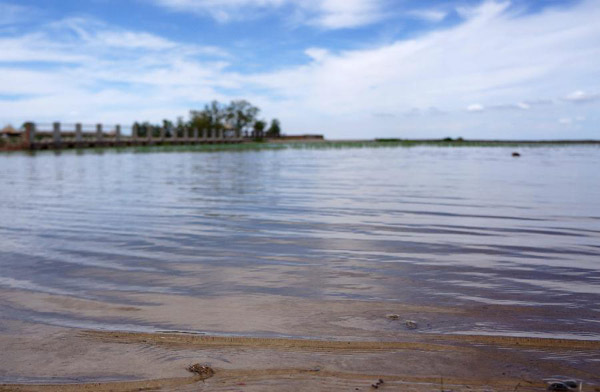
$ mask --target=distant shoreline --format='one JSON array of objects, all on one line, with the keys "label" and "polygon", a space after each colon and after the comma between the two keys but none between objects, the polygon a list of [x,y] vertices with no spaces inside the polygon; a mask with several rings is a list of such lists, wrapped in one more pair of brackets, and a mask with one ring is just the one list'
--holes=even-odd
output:
[{"label": "distant shoreline", "polygon": [[375,139],[367,140],[354,139],[328,139],[325,141],[338,142],[364,142],[387,143],[403,143],[426,144],[438,144],[440,143],[456,145],[481,144],[497,144],[501,145],[512,144],[600,144],[600,140],[593,140],[589,139],[577,140],[514,140],[488,139],[450,139],[446,138],[442,139],[399,139],[377,138]]},{"label": "distant shoreline", "polygon": [[[575,146],[600,146],[600,140],[496,140],[474,139],[396,139],[388,138],[366,139],[332,139],[310,138],[289,139],[285,138],[275,139],[266,138],[261,141],[254,141],[250,140],[235,144],[225,143],[203,144],[180,144],[174,145],[162,144],[135,146],[84,148],[80,149],[74,148],[51,150],[43,150],[58,152],[91,150],[89,151],[110,151],[157,152],[198,151],[235,151],[258,150],[274,150],[290,148],[358,148],[381,147],[414,147],[423,146],[446,147],[514,147]],[[0,146],[0,152],[22,152],[31,153],[31,150],[8,145]]]}]

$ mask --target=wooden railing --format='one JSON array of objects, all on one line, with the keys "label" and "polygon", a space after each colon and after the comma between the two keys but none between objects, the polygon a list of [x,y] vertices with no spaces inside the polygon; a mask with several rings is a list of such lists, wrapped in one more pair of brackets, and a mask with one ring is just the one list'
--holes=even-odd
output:
[{"label": "wooden railing", "polygon": [[88,125],[79,123],[73,124],[63,124],[56,122],[51,124],[27,123],[25,127],[24,144],[28,149],[53,149],[99,147],[139,146],[144,145],[197,144],[220,143],[238,143],[243,141],[242,137],[232,130],[217,129],[217,130],[182,129],[159,127],[123,127],[119,125],[113,125],[109,126],[101,124]]}]

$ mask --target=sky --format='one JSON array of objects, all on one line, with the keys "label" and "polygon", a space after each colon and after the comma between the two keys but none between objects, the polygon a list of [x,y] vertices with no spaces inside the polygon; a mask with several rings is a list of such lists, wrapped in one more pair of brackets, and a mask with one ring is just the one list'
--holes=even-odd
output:
[{"label": "sky", "polygon": [[25,121],[44,122],[128,124],[138,121],[175,120],[213,100],[226,102],[244,98],[260,108],[262,119],[279,118],[285,134],[320,133],[331,139],[458,137],[484,139],[600,139],[600,0],[161,0],[0,0],[0,127],[9,123],[19,127]]}]

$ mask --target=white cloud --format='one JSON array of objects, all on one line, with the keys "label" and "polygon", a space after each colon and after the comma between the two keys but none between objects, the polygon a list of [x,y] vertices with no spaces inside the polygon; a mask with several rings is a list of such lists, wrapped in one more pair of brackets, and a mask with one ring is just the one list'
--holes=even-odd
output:
[{"label": "white cloud", "polygon": [[[381,7],[381,0],[322,0],[315,1],[311,8],[318,14],[313,20],[312,18],[312,23],[325,28],[335,29],[353,27],[371,24],[379,20],[384,16]],[[302,6],[306,7],[311,2],[307,2]]]},{"label": "white cloud", "polygon": [[[0,96],[20,96],[19,99],[3,100],[0,120],[5,117],[16,124],[27,120],[48,121],[57,120],[81,120],[130,123],[134,119],[165,117],[185,114],[183,107],[190,108],[190,102],[204,102],[214,97],[218,99],[225,98],[216,90],[220,88],[235,88],[239,86],[235,74],[230,73],[228,78],[223,78],[223,69],[229,64],[222,59],[230,56],[224,49],[174,42],[146,32],[126,31],[89,19],[64,19],[38,31],[20,36],[0,39]],[[19,62],[40,63],[40,67],[24,68],[14,64]]]},{"label": "white cloud", "polygon": [[178,45],[173,42],[156,36],[152,34],[132,32],[103,31],[96,36],[95,39],[99,40],[99,44],[111,47],[122,48],[157,50],[172,49]]},{"label": "white cloud", "polygon": [[[502,125],[514,129],[513,120],[517,119],[531,129],[531,123],[544,124],[550,131],[554,125],[549,121],[552,111],[548,107],[565,88],[583,83],[599,86],[600,80],[600,47],[596,44],[600,38],[600,25],[594,22],[600,17],[600,8],[597,2],[587,0],[570,9],[549,9],[540,13],[514,16],[506,12],[509,3],[489,2],[468,11],[469,19],[455,27],[430,33],[414,39],[397,41],[387,45],[370,49],[329,53],[327,59],[277,72],[253,76],[252,80],[258,85],[267,86],[285,99],[273,105],[275,112],[286,112],[290,118],[295,118],[292,107],[300,102],[304,113],[314,113],[311,129],[323,124],[323,130],[339,129],[341,134],[346,125],[338,125],[332,118],[352,118],[356,128],[367,121],[360,113],[385,113],[402,112],[414,107],[438,107],[452,113],[485,111],[487,124],[475,124],[476,118],[461,118],[455,113],[456,121],[464,129],[493,129],[504,132]],[[381,132],[396,133],[415,128],[412,124],[380,120],[376,123]],[[435,120],[429,118],[430,124],[414,119],[420,129],[434,124]],[[512,109],[512,113],[494,114],[498,108]],[[439,123],[445,127],[450,123],[445,119]]]},{"label": "white cloud", "polygon": [[370,24],[379,20],[383,17],[382,0],[150,0],[159,5],[175,11],[190,12],[202,15],[208,15],[221,22],[257,17],[262,12],[280,8],[284,6],[292,7],[297,18],[305,23],[328,29],[334,29],[354,27]]},{"label": "white cloud", "polygon": [[527,103],[521,102],[517,102],[519,103],[509,104],[497,104],[489,106],[488,109],[493,110],[529,110],[531,107],[531,105]]},{"label": "white cloud", "polygon": [[497,111],[516,110],[529,110],[532,106],[528,103],[523,102],[519,102],[514,104],[497,104],[486,106],[479,104],[471,104],[465,109],[469,112]]},{"label": "white cloud", "polygon": [[563,117],[558,119],[558,123],[562,125],[568,126],[585,121],[586,118],[582,116],[577,116],[575,117]]},{"label": "white cloud", "polygon": [[151,0],[159,5],[175,11],[192,12],[199,14],[207,14],[219,21],[224,22],[247,15],[247,9],[257,9],[275,7],[279,7],[289,0]]},{"label": "white cloud", "polygon": [[412,10],[406,13],[409,16],[429,22],[439,22],[445,19],[448,14],[446,11],[435,9],[421,9],[417,10]]},{"label": "white cloud", "polygon": [[559,123],[564,125],[568,125],[572,124],[573,120],[570,118],[560,118],[558,121]]},{"label": "white cloud", "polygon": [[596,93],[589,93],[579,90],[577,90],[567,95],[564,99],[571,102],[578,103],[583,103],[595,101],[600,99],[600,94]]},{"label": "white cloud", "polygon": [[330,52],[326,49],[320,48],[310,48],[305,50],[305,54],[315,61],[321,61],[326,59]]},{"label": "white cloud", "polygon": [[481,112],[485,110],[485,108],[483,105],[479,104],[471,104],[467,106],[466,110],[469,112]]}]

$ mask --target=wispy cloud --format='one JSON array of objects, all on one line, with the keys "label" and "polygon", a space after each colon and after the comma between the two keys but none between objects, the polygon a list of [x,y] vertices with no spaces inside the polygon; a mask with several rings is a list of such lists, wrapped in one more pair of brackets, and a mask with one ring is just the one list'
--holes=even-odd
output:
[{"label": "wispy cloud", "polygon": [[407,15],[414,18],[424,20],[430,22],[439,22],[443,20],[448,16],[448,12],[443,10],[437,9],[417,9],[415,10],[411,10],[407,12]]},{"label": "wispy cloud", "polygon": [[524,102],[520,102],[516,103],[505,104],[505,103],[489,105],[490,106],[484,106],[480,104],[472,104],[466,107],[466,111],[474,113],[488,111],[498,111],[525,110],[529,110],[532,106],[531,104]]},{"label": "wispy cloud", "polygon": [[9,114],[21,117],[21,121],[33,118],[47,120],[58,117],[66,121],[77,116],[99,121],[122,120],[133,115],[155,117],[160,110],[160,116],[182,114],[181,106],[189,106],[191,101],[206,101],[211,96],[221,98],[218,88],[234,88],[238,85],[234,74],[230,73],[227,78],[223,77],[223,70],[227,65],[228,52],[222,48],[178,43],[150,33],[124,30],[92,19],[69,18],[43,26],[36,31],[19,36],[0,39],[0,50],[4,54],[0,59],[0,95],[21,94],[30,98],[2,102],[3,116]]},{"label": "wispy cloud", "polygon": [[327,29],[335,29],[361,26],[373,23],[379,20],[384,16],[383,9],[383,0],[149,0],[158,5],[174,11],[187,12],[210,16],[220,22],[227,22],[256,17],[262,13],[288,7],[292,8],[291,14],[295,15],[295,20]]},{"label": "wispy cloud", "polygon": [[10,25],[17,23],[21,23],[28,20],[28,15],[30,11],[28,8],[17,4],[7,3],[0,2],[0,26]]},{"label": "wispy cloud", "polygon": [[248,16],[248,10],[253,11],[275,7],[280,7],[289,0],[150,0],[158,5],[174,11],[195,13],[201,15],[208,15],[221,22],[226,22]]},{"label": "wispy cloud", "polygon": [[558,123],[562,125],[571,126],[571,125],[583,122],[587,119],[586,118],[582,116],[579,116],[575,117],[566,117],[560,118],[558,119]]},{"label": "wispy cloud", "polygon": [[580,90],[578,90],[571,93],[564,97],[564,100],[569,101],[575,103],[585,103],[600,100],[600,93],[590,93]]},{"label": "wispy cloud", "polygon": [[334,29],[361,26],[370,24],[379,20],[384,17],[381,0],[321,0],[313,2],[310,6],[310,1],[303,3],[305,8],[308,6],[316,15],[310,22],[314,24],[326,28]]},{"label": "wispy cloud", "polygon": [[483,105],[479,104],[471,104],[467,106],[466,110],[473,113],[482,112],[486,109],[485,108]]}]

